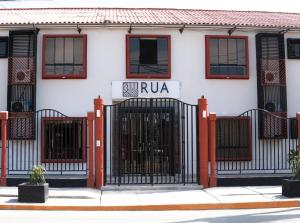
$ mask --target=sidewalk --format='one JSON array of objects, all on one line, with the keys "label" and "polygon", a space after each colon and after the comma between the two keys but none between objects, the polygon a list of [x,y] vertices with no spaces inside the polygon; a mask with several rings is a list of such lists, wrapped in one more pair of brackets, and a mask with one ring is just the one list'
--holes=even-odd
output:
[{"label": "sidewalk", "polygon": [[50,188],[48,201],[44,204],[36,204],[18,203],[17,198],[17,187],[0,187],[0,209],[45,210],[196,210],[219,209],[259,208],[290,207],[300,207],[300,198],[291,199],[281,196],[281,186],[258,186],[256,187],[220,187],[204,189],[186,188],[182,187],[179,189],[161,189],[126,190],[126,188],[117,190],[109,190],[106,188],[100,190],[85,188]]}]

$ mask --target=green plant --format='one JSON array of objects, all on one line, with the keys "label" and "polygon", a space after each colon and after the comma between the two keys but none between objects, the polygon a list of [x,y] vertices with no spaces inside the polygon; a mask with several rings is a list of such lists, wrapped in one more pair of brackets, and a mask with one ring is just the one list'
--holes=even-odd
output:
[{"label": "green plant", "polygon": [[299,179],[300,181],[300,158],[298,150],[293,150],[289,152],[289,162],[293,172],[295,175],[294,174],[294,179]]},{"label": "green plant", "polygon": [[45,179],[45,175],[44,177],[45,172],[46,172],[44,167],[40,165],[36,166],[34,166],[31,171],[29,178],[29,183],[32,184],[42,184],[46,182]]}]

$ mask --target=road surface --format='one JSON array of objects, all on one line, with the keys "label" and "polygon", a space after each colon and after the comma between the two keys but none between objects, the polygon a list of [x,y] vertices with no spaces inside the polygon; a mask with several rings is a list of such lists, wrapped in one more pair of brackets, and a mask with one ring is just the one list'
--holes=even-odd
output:
[{"label": "road surface", "polygon": [[187,223],[195,223],[199,222],[204,223],[261,223],[265,222],[288,223],[300,223],[300,206],[299,208],[279,209],[263,209],[241,210],[220,210],[198,211],[172,211],[140,212],[135,211],[127,212],[105,212],[97,211],[99,212],[92,211],[88,212],[72,211],[0,211],[0,223],[12,223],[16,222],[29,223],[41,223],[39,222],[48,223],[52,222],[59,223],[66,223],[70,222],[75,223],[130,223]]}]

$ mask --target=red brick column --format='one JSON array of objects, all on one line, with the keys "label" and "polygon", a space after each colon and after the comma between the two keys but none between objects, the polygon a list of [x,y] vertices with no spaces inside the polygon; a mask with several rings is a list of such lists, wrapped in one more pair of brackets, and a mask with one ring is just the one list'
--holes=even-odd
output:
[{"label": "red brick column", "polygon": [[88,134],[89,132],[88,139],[89,148],[88,155],[88,168],[89,170],[88,175],[87,186],[92,188],[95,187],[95,183],[94,166],[94,127],[94,112],[88,112],[87,116],[88,118]]},{"label": "red brick column", "polygon": [[94,127],[95,134],[95,172],[96,188],[101,188],[104,184],[104,131],[103,133],[104,127],[104,110],[103,99],[99,98],[95,99],[94,100],[94,104],[95,124],[95,129]]},{"label": "red brick column", "polygon": [[298,154],[300,157],[300,113],[297,113],[296,116],[298,128]]},{"label": "red brick column", "polygon": [[210,173],[209,186],[211,187],[215,187],[217,186],[216,171],[216,113],[209,113],[209,147],[210,155],[209,153],[210,159]]},{"label": "red brick column", "polygon": [[2,146],[1,163],[1,169],[0,186],[6,186],[7,183],[6,178],[6,155],[7,137],[7,128],[8,112],[0,112],[1,128],[1,134]]},{"label": "red brick column", "polygon": [[199,159],[199,184],[206,188],[208,187],[208,130],[207,111],[207,107],[208,107],[207,103],[207,99],[202,96],[202,98],[198,99],[198,118],[199,124],[198,122],[199,128],[199,134],[198,138],[199,142],[199,153],[198,151],[199,156],[198,161]]}]

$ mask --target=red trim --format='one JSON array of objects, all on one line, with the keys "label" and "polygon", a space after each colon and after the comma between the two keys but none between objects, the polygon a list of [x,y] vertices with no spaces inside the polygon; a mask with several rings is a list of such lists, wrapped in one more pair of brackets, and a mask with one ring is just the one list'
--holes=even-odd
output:
[{"label": "red trim", "polygon": [[[221,158],[216,155],[216,160],[219,161],[251,161],[252,159],[252,133],[251,118],[248,116],[243,116],[239,117],[233,116],[221,116],[217,117],[217,120],[247,120],[248,122],[248,137],[247,139],[248,143],[248,147],[247,156],[243,157],[227,158]],[[216,146],[216,152],[218,149],[217,144]],[[216,136],[217,138],[217,135]]]},{"label": "red trim", "polygon": [[[133,78],[153,79],[170,79],[171,77],[171,40],[170,35],[136,35],[127,34],[126,37],[126,78],[130,79]],[[139,38],[167,38],[168,42],[168,73],[164,74],[155,74],[151,73],[145,74],[131,74],[130,71],[130,43],[129,39],[132,37]]]},{"label": "red trim", "polygon": [[202,130],[198,132],[198,146],[199,144],[198,150],[198,156],[199,163],[198,167],[199,175],[199,183],[205,188],[209,187],[208,164],[208,160],[209,156],[208,149],[209,149],[208,144],[208,123],[207,112],[208,108],[207,99],[205,98],[202,98],[198,99],[198,128]]},{"label": "red trim", "polygon": [[94,162],[94,112],[89,112],[87,113],[88,121],[88,143],[89,147],[88,154],[88,173],[87,186],[93,188],[95,187],[95,182],[94,167],[95,163]]},{"label": "red trim", "polygon": [[[42,137],[41,144],[41,162],[44,163],[77,163],[86,162],[86,146],[87,142],[86,131],[86,117],[42,117],[41,120],[42,125],[41,126],[41,139]],[[82,159],[45,159],[44,156],[44,126],[45,122],[49,121],[53,121],[54,120],[67,120],[65,121],[72,120],[79,120],[83,122],[83,127],[82,144],[83,149],[82,153],[83,157]]]},{"label": "red trim", "polygon": [[[87,79],[87,35],[85,34],[61,34],[59,35],[43,35],[42,58],[42,79]],[[52,74],[50,75],[46,73],[45,63],[46,61],[45,57],[46,43],[46,38],[49,38],[47,37],[56,38],[80,38],[78,37],[83,38],[83,70],[82,74],[74,74],[68,75],[56,74]]]},{"label": "red trim", "polygon": [[94,130],[95,150],[95,182],[96,188],[100,188],[105,185],[104,184],[104,103],[102,98],[98,98],[94,99],[94,109],[95,121]]},{"label": "red trim", "polygon": [[7,144],[7,126],[8,116],[8,112],[0,112],[0,120],[1,130],[0,132],[2,140],[1,143],[2,148],[1,155],[1,171],[0,182],[0,186],[6,186],[7,184],[6,174],[7,154],[6,148]]},{"label": "red trim", "polygon": [[[206,35],[205,38],[205,48],[206,74],[206,79],[239,79],[237,80],[249,79],[249,54],[248,41],[248,37],[246,36],[235,36],[215,35]],[[226,39],[241,39],[245,40],[245,47],[246,71],[246,75],[238,75],[218,74],[211,74],[210,71],[210,56],[209,41],[211,38]]]}]

